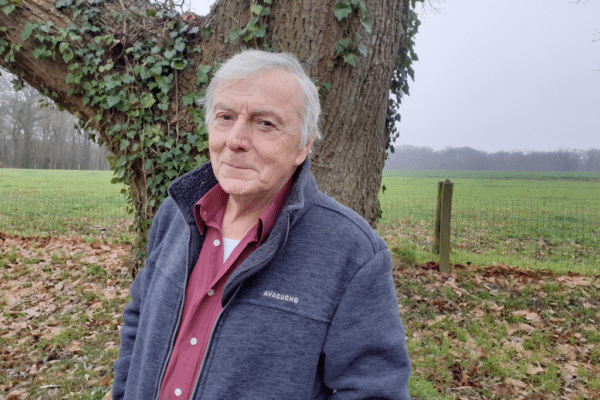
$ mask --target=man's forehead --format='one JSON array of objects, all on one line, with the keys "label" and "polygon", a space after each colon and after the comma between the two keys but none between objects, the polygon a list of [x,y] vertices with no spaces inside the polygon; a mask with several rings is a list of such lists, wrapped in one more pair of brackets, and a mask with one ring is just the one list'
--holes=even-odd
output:
[{"label": "man's forehead", "polygon": [[286,70],[269,70],[256,73],[242,79],[221,80],[215,89],[213,109],[236,111],[241,107],[248,107],[247,111],[256,114],[270,114],[280,112],[288,106],[293,106],[296,112],[301,116],[302,102],[302,90],[295,75]]},{"label": "man's forehead", "polygon": [[242,78],[233,77],[229,78],[221,79],[215,89],[215,96],[224,91],[232,90],[241,91],[248,90],[252,93],[262,89],[273,91],[273,94],[277,94],[281,96],[292,96],[296,95],[302,91],[298,78],[292,72],[278,68],[267,68],[269,69],[260,70]]}]

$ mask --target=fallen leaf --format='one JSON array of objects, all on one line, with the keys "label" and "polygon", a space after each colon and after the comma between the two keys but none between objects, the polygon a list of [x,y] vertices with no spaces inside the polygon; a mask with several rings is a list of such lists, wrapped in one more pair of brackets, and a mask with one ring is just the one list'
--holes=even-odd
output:
[{"label": "fallen leaf", "polygon": [[522,316],[529,321],[537,321],[541,319],[541,316],[537,313],[533,311],[527,310],[517,310],[512,313],[513,315],[518,316]]},{"label": "fallen leaf", "polygon": [[527,384],[524,382],[519,380],[511,379],[513,378],[508,378],[504,381],[508,384],[514,387],[517,387],[523,389],[527,388]]},{"label": "fallen leaf", "polygon": [[537,366],[538,367],[530,365],[527,369],[527,374],[531,375],[535,375],[543,373],[547,370],[543,367]]},{"label": "fallen leaf", "polygon": [[7,395],[6,400],[19,400],[24,399],[27,394],[26,390],[16,390],[11,392]]}]

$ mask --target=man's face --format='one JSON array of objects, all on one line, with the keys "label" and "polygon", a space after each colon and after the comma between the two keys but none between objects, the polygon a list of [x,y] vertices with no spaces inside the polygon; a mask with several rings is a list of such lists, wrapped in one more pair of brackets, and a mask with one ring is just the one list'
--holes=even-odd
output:
[{"label": "man's face", "polygon": [[214,173],[225,192],[233,196],[252,198],[259,196],[264,200],[273,198],[292,176],[296,168],[306,159],[311,142],[304,149],[300,149],[301,125],[302,120],[299,112],[301,108],[302,94],[301,88],[294,75],[282,69],[269,69],[252,75],[238,83],[222,82],[215,89],[213,119],[209,126],[209,149],[211,162]]}]

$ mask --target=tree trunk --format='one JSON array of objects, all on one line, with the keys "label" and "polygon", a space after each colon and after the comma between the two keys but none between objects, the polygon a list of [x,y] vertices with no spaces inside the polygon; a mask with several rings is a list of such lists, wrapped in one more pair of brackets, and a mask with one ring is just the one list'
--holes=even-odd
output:
[{"label": "tree trunk", "polygon": [[[253,17],[251,0],[219,0],[206,18],[187,15],[180,17],[186,24],[210,29],[210,36],[198,35],[189,42],[190,49],[197,46],[202,50],[186,55],[187,68],[176,72],[176,78],[168,95],[171,102],[160,130],[193,132],[197,123],[186,111],[181,97],[190,91],[196,92],[197,67],[224,60],[244,47],[270,47],[274,51],[287,51],[293,53],[305,64],[308,74],[320,85],[331,89],[320,89],[323,111],[321,126],[323,140],[314,145],[311,157],[313,171],[322,190],[359,213],[372,225],[376,223],[381,174],[384,165],[386,140],[385,128],[390,82],[405,34],[402,21],[408,11],[408,0],[364,0],[368,17],[373,21],[371,34],[361,24],[362,14],[356,9],[345,19],[338,21],[332,9],[340,0],[273,0],[268,16],[261,17],[259,23],[268,25],[264,37],[245,40],[240,37],[232,43],[231,32],[243,29]],[[69,66],[60,56],[38,59],[33,54],[39,43],[33,38],[23,41],[21,35],[26,23],[52,22],[50,33],[56,33],[76,20],[65,8],[57,9],[53,0],[23,0],[7,15],[0,11],[0,27],[6,27],[5,31],[0,30],[0,53],[4,42],[4,54],[0,54],[0,64],[84,120],[89,120],[116,158],[129,153],[107,132],[115,123],[126,123],[128,116],[114,108],[106,109],[86,102],[83,95],[66,82]],[[134,11],[131,3],[106,1],[99,4],[102,32],[82,34],[82,41],[91,43],[102,35],[113,34],[115,42],[102,57],[113,60],[116,66],[122,65],[134,41],[140,38],[155,37],[159,44],[169,39],[165,24],[157,25],[148,12],[150,3],[137,2],[140,12]],[[152,219],[159,205],[148,206],[149,192],[147,180],[160,171],[148,172],[142,160],[137,160],[128,165],[132,172],[129,183],[135,208],[140,219]],[[354,66],[345,62],[342,54],[336,54],[336,43],[345,38],[356,38],[358,33],[368,54],[358,55]],[[132,15],[126,22],[115,23],[115,13]],[[21,46],[14,54],[14,61],[7,56],[9,44]],[[145,242],[146,230],[143,226],[139,233],[140,242]],[[100,113],[101,119],[93,118]]]}]

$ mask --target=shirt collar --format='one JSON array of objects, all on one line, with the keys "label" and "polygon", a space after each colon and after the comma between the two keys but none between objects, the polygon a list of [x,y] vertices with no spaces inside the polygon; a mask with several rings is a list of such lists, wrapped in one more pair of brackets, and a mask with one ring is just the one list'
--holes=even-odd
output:
[{"label": "shirt collar", "polygon": [[[206,225],[208,225],[221,231],[221,225],[225,207],[229,196],[218,183],[206,193],[194,206],[194,213],[196,224],[201,234],[204,234]],[[257,224],[251,230],[254,237],[252,241],[255,241],[261,244],[265,241],[274,225],[291,191],[295,178],[296,173],[277,194],[270,204],[261,215]]]}]

